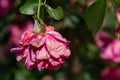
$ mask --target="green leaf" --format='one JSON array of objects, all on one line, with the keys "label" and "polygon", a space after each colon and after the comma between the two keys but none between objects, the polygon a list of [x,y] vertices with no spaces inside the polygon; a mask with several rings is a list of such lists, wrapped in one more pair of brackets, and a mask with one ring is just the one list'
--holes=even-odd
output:
[{"label": "green leaf", "polygon": [[104,18],[106,9],[106,0],[98,0],[95,2],[90,6],[88,8],[86,11],[85,16],[85,20],[87,24],[89,29],[93,32],[93,34],[97,33],[101,27],[103,23]]},{"label": "green leaf", "polygon": [[47,5],[45,6],[46,10],[50,16],[57,20],[59,20],[63,18],[64,14],[63,9],[59,6],[55,9],[51,8],[51,7]]},{"label": "green leaf", "polygon": [[36,13],[37,12],[38,0],[27,0],[21,8],[20,6],[20,12],[23,14],[32,15]]}]

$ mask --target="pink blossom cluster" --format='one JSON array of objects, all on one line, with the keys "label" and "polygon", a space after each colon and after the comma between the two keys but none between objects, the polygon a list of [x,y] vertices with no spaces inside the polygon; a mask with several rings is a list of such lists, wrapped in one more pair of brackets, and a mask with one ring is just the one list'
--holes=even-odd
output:
[{"label": "pink blossom cluster", "polygon": [[17,61],[21,61],[19,60],[24,59],[25,63],[25,67],[29,68],[27,69],[32,69],[33,67],[37,67],[39,71],[40,70],[41,70],[45,68],[51,70],[59,66],[63,63],[64,63],[65,59],[69,57],[71,52],[70,51],[69,47],[67,46],[69,46],[69,42],[58,33],[59,32],[54,31],[54,27],[50,26],[45,26],[46,31],[45,32],[45,33],[40,34],[36,34],[31,31],[25,31],[22,35],[19,43],[20,45],[20,46],[16,48],[12,48],[11,50],[12,52],[17,54],[18,55],[17,57]]},{"label": "pink blossom cluster", "polygon": [[103,31],[100,31],[100,32],[96,34],[95,39],[96,43],[100,49],[100,54],[101,58],[115,62],[120,62],[120,40],[115,39],[110,35]]}]

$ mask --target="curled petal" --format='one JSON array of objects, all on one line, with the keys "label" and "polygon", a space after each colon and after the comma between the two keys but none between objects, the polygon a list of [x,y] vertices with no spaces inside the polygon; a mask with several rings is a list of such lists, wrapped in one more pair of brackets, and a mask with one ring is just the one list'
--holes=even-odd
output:
[{"label": "curled petal", "polygon": [[16,47],[18,48],[13,48],[9,50],[14,53],[21,52],[23,49],[23,47]]},{"label": "curled petal", "polygon": [[31,45],[37,48],[40,48],[42,45],[43,47],[43,45],[45,42],[45,37],[44,37],[40,35],[38,36],[37,37],[37,38],[32,39],[30,43]]},{"label": "curled petal", "polygon": [[60,56],[56,51],[56,46],[55,41],[50,38],[49,37],[46,41],[46,47],[50,55],[56,58],[59,58]]},{"label": "curled petal", "polygon": [[23,58],[20,54],[19,56],[17,56],[16,60],[19,61]]},{"label": "curled petal", "polygon": [[25,65],[28,69],[32,69],[31,68],[34,64],[34,63],[31,59],[31,54],[29,54],[29,49],[25,49],[24,54],[27,54],[25,61]]},{"label": "curled petal", "polygon": [[25,31],[22,36],[20,42],[20,44],[25,45],[29,44],[30,40],[31,40],[36,37],[36,35],[29,31]]},{"label": "curled petal", "polygon": [[54,31],[49,31],[51,32],[47,32],[48,35],[61,42],[65,44],[66,45],[70,44],[69,43],[66,39],[62,37],[59,33]]},{"label": "curled petal", "polygon": [[23,47],[19,47],[17,48],[13,48],[12,47],[11,52],[19,54],[16,59],[18,60],[16,61],[20,61],[23,57],[24,53],[23,55],[24,48]]},{"label": "curled petal", "polygon": [[40,64],[37,65],[39,71],[41,71],[43,68],[44,62],[42,61],[38,63]]},{"label": "curled petal", "polygon": [[48,26],[47,28],[46,26],[46,31],[49,32],[50,31],[54,31],[55,30],[53,26]]}]

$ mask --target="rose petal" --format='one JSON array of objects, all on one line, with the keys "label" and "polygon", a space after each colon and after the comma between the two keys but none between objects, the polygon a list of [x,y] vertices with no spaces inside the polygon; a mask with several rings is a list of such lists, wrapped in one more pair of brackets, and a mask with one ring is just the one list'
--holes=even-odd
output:
[{"label": "rose petal", "polygon": [[44,45],[41,49],[36,52],[36,59],[41,60],[48,59],[49,57],[49,55]]}]

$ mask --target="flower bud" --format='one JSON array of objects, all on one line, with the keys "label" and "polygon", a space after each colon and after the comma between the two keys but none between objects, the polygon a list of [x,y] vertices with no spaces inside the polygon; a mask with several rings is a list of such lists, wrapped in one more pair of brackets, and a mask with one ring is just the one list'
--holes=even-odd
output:
[{"label": "flower bud", "polygon": [[38,23],[39,22],[35,20],[33,31],[33,33],[40,34],[45,32],[45,29]]}]

